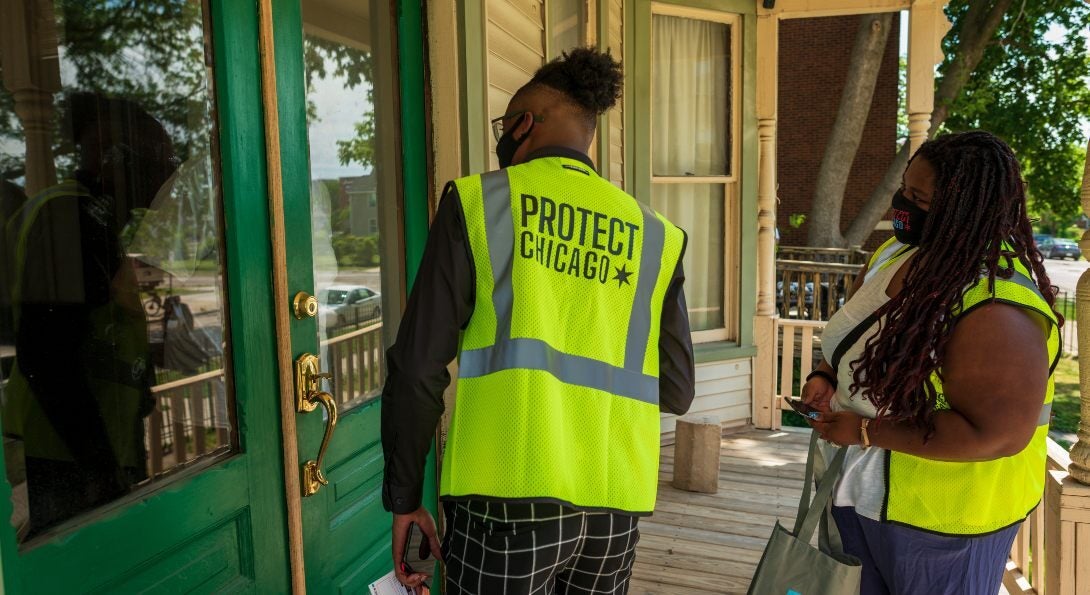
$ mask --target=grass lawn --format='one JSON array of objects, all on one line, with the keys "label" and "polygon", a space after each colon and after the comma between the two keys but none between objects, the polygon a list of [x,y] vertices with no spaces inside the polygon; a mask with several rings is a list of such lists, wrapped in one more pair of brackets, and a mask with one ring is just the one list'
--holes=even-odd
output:
[{"label": "grass lawn", "polygon": [[1077,320],[1077,312],[1074,297],[1068,295],[1063,297],[1059,297],[1056,301],[1055,305],[1055,309],[1061,313],[1067,321],[1073,321]]},{"label": "grass lawn", "polygon": [[[1051,425],[1051,430],[1059,432],[1072,433],[1076,432],[1079,422],[1080,406],[1079,378],[1078,360],[1073,356],[1066,355],[1061,357],[1055,372],[1055,393],[1053,405],[1053,419]],[[1066,448],[1070,448],[1071,444],[1059,441]]]}]

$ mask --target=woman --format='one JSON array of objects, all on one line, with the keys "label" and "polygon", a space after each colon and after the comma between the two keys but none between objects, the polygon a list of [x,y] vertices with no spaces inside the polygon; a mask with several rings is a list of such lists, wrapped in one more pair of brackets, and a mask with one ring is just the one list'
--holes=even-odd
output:
[{"label": "woman", "polygon": [[848,552],[863,560],[863,594],[908,593],[996,594],[1018,525],[1039,502],[1043,491],[1047,433],[1053,390],[1051,371],[1059,353],[1060,316],[1053,309],[1055,295],[1033,240],[1020,170],[1010,147],[986,131],[946,135],[924,144],[913,157],[892,203],[896,238],[881,247],[859,278],[853,298],[830,320],[822,336],[823,362],[805,382],[803,400],[822,411],[812,427],[829,443],[851,447],[834,497],[833,514]]}]

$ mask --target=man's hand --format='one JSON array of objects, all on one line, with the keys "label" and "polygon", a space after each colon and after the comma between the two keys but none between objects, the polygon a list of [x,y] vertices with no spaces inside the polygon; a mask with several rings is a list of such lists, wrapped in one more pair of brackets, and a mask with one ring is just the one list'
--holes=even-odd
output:
[{"label": "man's hand", "polygon": [[809,381],[805,382],[801,392],[801,400],[808,405],[824,413],[831,412],[830,403],[835,393],[835,390],[825,377],[815,375]]},{"label": "man's hand", "polygon": [[411,524],[415,523],[421,530],[427,540],[428,548],[421,547],[421,557],[425,558],[428,550],[438,562],[442,558],[434,520],[430,513],[422,506],[415,511],[407,514],[393,514],[392,549],[395,575],[399,582],[407,587],[415,588],[421,585],[428,576],[418,571],[407,575],[402,566],[408,533]]}]

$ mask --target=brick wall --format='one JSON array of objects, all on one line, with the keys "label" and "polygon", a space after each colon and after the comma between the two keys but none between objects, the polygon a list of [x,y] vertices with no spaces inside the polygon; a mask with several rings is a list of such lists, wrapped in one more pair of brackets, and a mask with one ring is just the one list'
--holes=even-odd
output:
[{"label": "brick wall", "polygon": [[[782,245],[805,245],[809,220],[796,230],[789,225],[789,216],[795,213],[809,213],[815,185],[828,138],[835,121],[860,16],[783,20],[780,26],[780,64],[778,122],[778,223]],[[845,230],[881,179],[896,151],[897,77],[900,19],[895,15],[864,135],[852,167],[843,205],[841,229]],[[876,232],[866,244],[869,249],[889,236],[890,232]]]}]

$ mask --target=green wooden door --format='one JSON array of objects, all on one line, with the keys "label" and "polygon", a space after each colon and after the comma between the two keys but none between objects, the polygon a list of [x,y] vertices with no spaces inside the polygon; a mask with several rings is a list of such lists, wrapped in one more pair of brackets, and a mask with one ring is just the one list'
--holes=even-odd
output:
[{"label": "green wooden door", "polygon": [[10,593],[153,592],[286,592],[290,586],[274,329],[256,3],[176,0],[107,3],[15,0],[0,6],[4,88],[0,88],[0,205],[4,219],[0,356],[6,482],[0,482],[0,518],[14,520],[0,524],[4,592]]},{"label": "green wooden door", "polygon": [[[422,97],[423,63],[419,3],[389,1],[273,0],[288,263],[289,293],[306,292],[319,298],[318,316],[292,321],[292,357],[308,353],[318,356],[322,371],[333,376],[323,386],[338,407],[338,422],[321,467],[329,484],[302,501],[306,583],[309,593],[366,592],[367,585],[390,571],[390,515],[383,510],[381,498],[383,459],[380,438],[380,394],[385,377],[384,352],[395,336],[410,272],[422,249],[427,219]],[[297,416],[299,467],[318,456],[329,418],[322,408]],[[427,494],[435,494],[433,465],[429,465]]]}]

